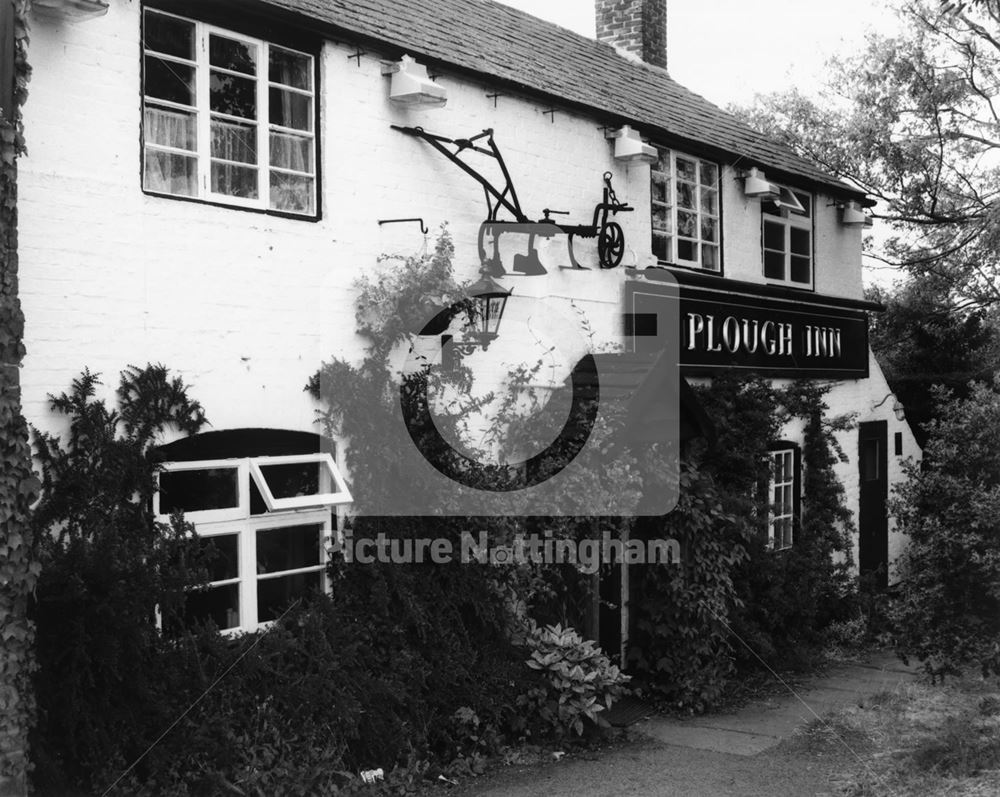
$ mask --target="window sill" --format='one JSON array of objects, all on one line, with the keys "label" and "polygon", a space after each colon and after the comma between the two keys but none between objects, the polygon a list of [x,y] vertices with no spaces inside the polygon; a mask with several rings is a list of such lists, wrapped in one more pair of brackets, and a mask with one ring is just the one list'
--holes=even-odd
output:
[{"label": "window sill", "polygon": [[695,265],[690,265],[667,262],[669,261],[657,260],[657,267],[672,269],[681,269],[690,272],[709,275],[720,278],[724,276],[722,269],[710,269]]},{"label": "window sill", "polygon": [[145,196],[159,200],[165,200],[171,202],[181,202],[225,209],[235,211],[288,219],[310,223],[314,223],[322,220],[322,214],[319,209],[315,215],[308,215],[228,203],[194,197],[156,192],[143,188],[142,192]]}]

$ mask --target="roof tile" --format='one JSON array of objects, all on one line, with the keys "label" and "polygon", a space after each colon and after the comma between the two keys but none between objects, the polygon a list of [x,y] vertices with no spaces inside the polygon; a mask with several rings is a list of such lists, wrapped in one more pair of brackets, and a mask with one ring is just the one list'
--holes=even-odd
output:
[{"label": "roof tile", "polygon": [[413,55],[451,65],[618,118],[635,126],[651,137],[658,134],[733,156],[739,165],[769,167],[837,191],[856,194],[860,192],[779,143],[770,140],[705,99],[677,83],[662,69],[627,58],[611,47],[491,0],[425,0],[421,3],[386,0],[260,0],[265,4],[298,14],[337,30],[385,43]]}]

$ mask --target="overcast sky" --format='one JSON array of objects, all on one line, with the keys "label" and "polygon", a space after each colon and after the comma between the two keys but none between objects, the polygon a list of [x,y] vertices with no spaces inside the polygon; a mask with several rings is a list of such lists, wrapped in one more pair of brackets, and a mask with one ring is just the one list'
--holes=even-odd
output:
[{"label": "overcast sky", "polygon": [[[873,26],[884,32],[893,28],[896,20],[883,0],[668,0],[668,65],[672,76],[688,88],[723,106],[730,102],[749,104],[756,92],[776,91],[795,85],[808,89],[816,85],[822,74],[824,62],[832,54],[860,50],[866,33]],[[594,34],[593,0],[501,0],[507,4],[593,38]]]}]

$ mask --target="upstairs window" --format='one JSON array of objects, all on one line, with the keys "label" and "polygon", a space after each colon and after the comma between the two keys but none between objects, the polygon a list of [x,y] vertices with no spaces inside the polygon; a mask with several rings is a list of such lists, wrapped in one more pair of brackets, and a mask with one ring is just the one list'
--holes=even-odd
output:
[{"label": "upstairs window", "polygon": [[763,201],[761,205],[762,213],[763,270],[766,279],[799,287],[813,287],[812,230],[812,198],[809,194],[780,186],[781,195],[776,199]]},{"label": "upstairs window", "polygon": [[336,528],[333,507],[349,503],[352,498],[330,454],[298,455],[165,463],[159,475],[159,488],[154,497],[154,512],[163,523],[178,511],[193,525],[198,536],[216,549],[209,582],[187,596],[184,622],[211,621],[223,632],[254,631],[279,618],[292,603],[314,592],[327,590],[327,552]]},{"label": "upstairs window", "polygon": [[317,207],[314,60],[312,55],[151,9],[145,9],[143,31],[143,186],[146,191],[315,218]]},{"label": "upstairs window", "polygon": [[780,448],[770,452],[771,475],[768,492],[770,507],[768,527],[769,531],[769,547],[775,550],[783,550],[791,547],[793,543],[799,488],[799,456],[797,448]]},{"label": "upstairs window", "polygon": [[659,261],[717,272],[721,268],[720,247],[719,171],[716,164],[658,147],[658,161],[651,166],[651,201],[652,251]]}]

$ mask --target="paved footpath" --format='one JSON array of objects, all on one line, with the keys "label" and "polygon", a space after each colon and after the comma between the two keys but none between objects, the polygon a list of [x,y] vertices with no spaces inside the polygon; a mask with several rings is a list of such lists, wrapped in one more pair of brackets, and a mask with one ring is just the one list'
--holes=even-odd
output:
[{"label": "paved footpath", "polygon": [[795,692],[757,700],[733,713],[709,715],[683,720],[656,716],[631,727],[641,735],[640,742],[589,758],[574,758],[549,766],[502,773],[461,793],[481,797],[598,797],[628,795],[642,797],[803,797],[836,794],[836,779],[841,772],[861,766],[845,748],[842,755],[815,757],[787,752],[776,747],[797,729],[832,710],[853,705],[878,692],[895,690],[914,679],[916,671],[889,655],[879,655],[869,663],[836,666],[824,676],[811,678],[794,686]]}]

